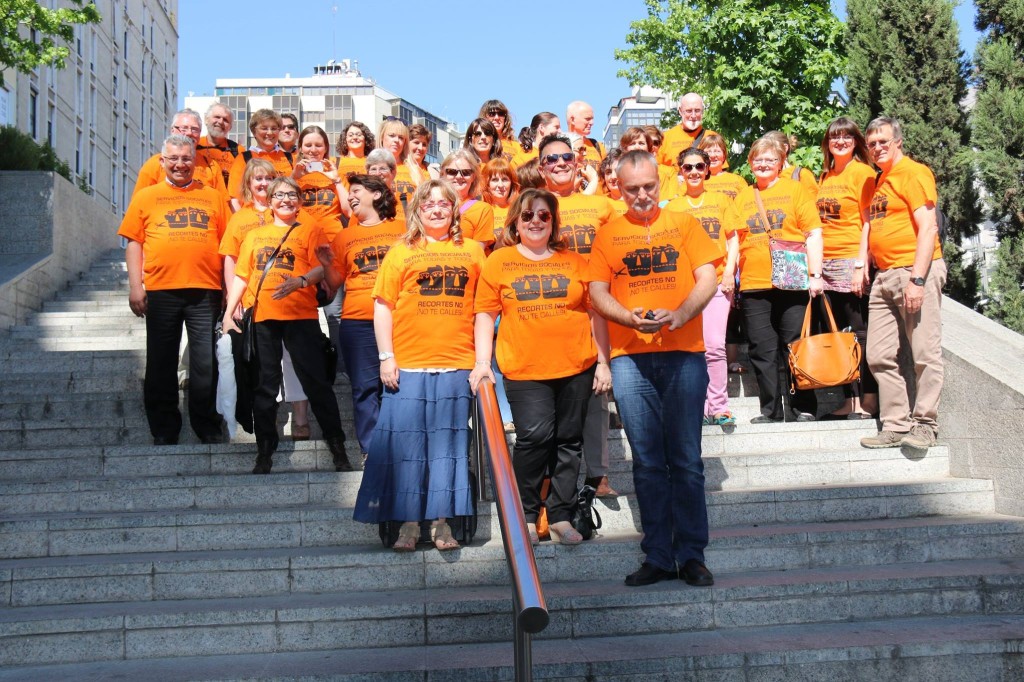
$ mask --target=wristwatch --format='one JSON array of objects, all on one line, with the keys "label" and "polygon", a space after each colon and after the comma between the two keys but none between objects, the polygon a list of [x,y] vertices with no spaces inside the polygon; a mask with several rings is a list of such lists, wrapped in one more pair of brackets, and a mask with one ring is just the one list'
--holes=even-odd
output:
[{"label": "wristwatch", "polygon": [[862,269],[864,266],[864,262],[859,260],[855,260],[854,263],[854,269]]},{"label": "wristwatch", "polygon": [[395,357],[395,354],[392,352],[380,352],[378,356],[378,360],[382,362]]},{"label": "wristwatch", "polygon": [[809,277],[813,279],[822,279],[822,274],[820,273],[816,274],[810,274]]},{"label": "wristwatch", "polygon": [[909,281],[914,284],[918,286],[924,286],[926,281],[924,277],[910,277]]}]

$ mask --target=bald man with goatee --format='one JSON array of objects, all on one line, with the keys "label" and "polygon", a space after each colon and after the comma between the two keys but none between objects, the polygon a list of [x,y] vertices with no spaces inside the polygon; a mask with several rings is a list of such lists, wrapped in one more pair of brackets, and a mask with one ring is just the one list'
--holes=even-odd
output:
[{"label": "bald man with goatee", "polygon": [[658,160],[659,164],[672,167],[676,166],[679,153],[697,145],[705,133],[714,131],[706,131],[703,127],[703,120],[705,108],[703,99],[699,94],[691,92],[682,96],[678,105],[678,111],[681,117],[680,123],[664,133],[663,143],[658,152]]}]

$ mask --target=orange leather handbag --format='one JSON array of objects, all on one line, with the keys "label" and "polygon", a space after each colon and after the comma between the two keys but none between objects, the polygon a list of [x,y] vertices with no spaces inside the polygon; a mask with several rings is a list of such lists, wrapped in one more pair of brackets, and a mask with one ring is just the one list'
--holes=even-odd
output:
[{"label": "orange leather handbag", "polygon": [[862,351],[854,332],[838,332],[827,296],[821,294],[827,315],[829,331],[814,335],[810,334],[813,299],[809,301],[804,318],[800,338],[789,344],[789,362],[791,377],[790,394],[794,393],[796,389],[804,390],[836,386],[850,383],[859,379]]}]

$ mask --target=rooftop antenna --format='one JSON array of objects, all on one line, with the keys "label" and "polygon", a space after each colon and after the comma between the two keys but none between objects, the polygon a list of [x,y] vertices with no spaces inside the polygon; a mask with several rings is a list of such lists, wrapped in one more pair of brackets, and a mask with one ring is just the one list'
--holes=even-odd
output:
[{"label": "rooftop antenna", "polygon": [[332,57],[337,58],[336,41],[336,28],[338,8],[338,4],[333,4],[331,9],[332,13]]}]

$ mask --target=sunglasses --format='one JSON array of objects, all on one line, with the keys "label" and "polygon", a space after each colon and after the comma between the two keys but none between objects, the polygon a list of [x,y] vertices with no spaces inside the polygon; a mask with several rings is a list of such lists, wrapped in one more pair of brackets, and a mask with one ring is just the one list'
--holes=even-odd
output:
[{"label": "sunglasses", "polygon": [[558,154],[549,154],[542,157],[541,162],[545,165],[556,165],[560,162],[569,163],[574,160],[576,156],[574,152],[565,152]]},{"label": "sunglasses", "polygon": [[528,223],[536,216],[541,222],[546,223],[550,222],[552,218],[551,212],[547,210],[542,209],[535,212],[532,210],[523,210],[520,215],[521,220]]},{"label": "sunglasses", "polygon": [[471,133],[471,138],[482,137],[492,137],[492,135],[482,130],[478,129]]},{"label": "sunglasses", "polygon": [[503,117],[507,115],[507,112],[499,109],[490,109],[486,112],[486,116],[501,116]]},{"label": "sunglasses", "polygon": [[694,170],[701,172],[705,172],[708,166],[703,162],[699,162],[695,164],[687,164],[685,163],[681,165],[682,172],[690,172]]},{"label": "sunglasses", "polygon": [[460,175],[464,178],[468,178],[473,176],[474,172],[472,169],[464,169],[448,168],[444,171],[446,176],[452,178],[456,177]]},{"label": "sunglasses", "polygon": [[293,124],[283,124],[281,129],[288,130],[296,130],[297,126]]}]

